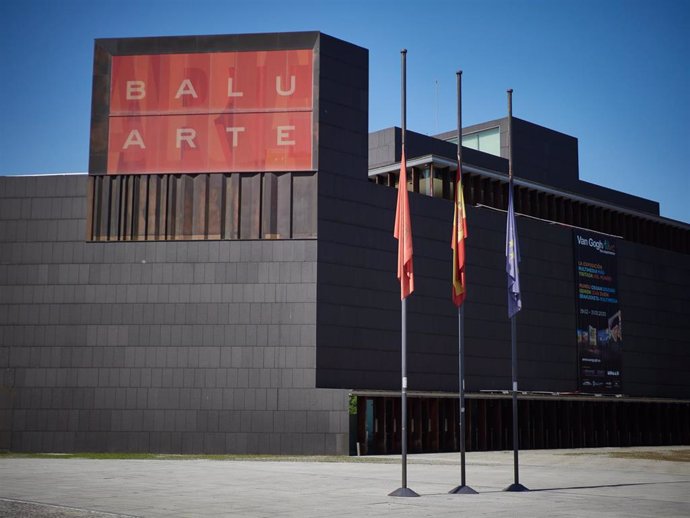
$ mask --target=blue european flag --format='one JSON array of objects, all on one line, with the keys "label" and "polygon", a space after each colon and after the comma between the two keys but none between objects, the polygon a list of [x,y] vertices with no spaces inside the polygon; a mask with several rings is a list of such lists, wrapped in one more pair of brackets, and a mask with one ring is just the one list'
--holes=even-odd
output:
[{"label": "blue european flag", "polygon": [[509,318],[512,318],[522,307],[519,277],[519,271],[518,264],[520,261],[520,257],[517,232],[516,231],[515,216],[513,202],[513,183],[511,178],[509,185],[509,194],[506,237],[506,267],[508,286],[508,312]]}]

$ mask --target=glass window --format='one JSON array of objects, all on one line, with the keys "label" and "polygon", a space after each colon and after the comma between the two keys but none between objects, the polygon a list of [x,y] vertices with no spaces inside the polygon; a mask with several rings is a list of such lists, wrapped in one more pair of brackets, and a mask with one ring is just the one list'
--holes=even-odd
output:
[{"label": "glass window", "polygon": [[210,174],[208,177],[208,211],[207,224],[208,226],[207,239],[219,239],[221,236],[221,216],[223,213],[222,207],[223,189],[223,175],[217,174]]},{"label": "glass window", "polygon": [[146,219],[146,240],[152,240],[159,239],[161,210],[160,205],[160,193],[161,177],[158,175],[151,175],[148,179],[147,208]]},{"label": "glass window", "polygon": [[478,136],[476,133],[462,136],[462,143],[463,147],[465,147],[477,150],[479,149],[479,141]]},{"label": "glass window", "polygon": [[208,196],[207,197],[208,178],[208,174],[200,174],[193,178],[193,184],[192,207],[190,211],[192,215],[192,233],[191,238],[196,240],[205,239],[206,231],[206,223]]},{"label": "glass window", "polygon": [[258,239],[260,236],[260,214],[261,192],[261,174],[242,174],[240,180],[240,239]]},{"label": "glass window", "polygon": [[136,214],[133,210],[134,206],[134,202],[136,198],[135,193],[136,189],[135,182],[136,178],[132,175],[131,175],[124,179],[121,201],[121,223],[120,227],[121,237],[122,240],[129,240],[133,239],[134,225],[134,221],[136,218]]},{"label": "glass window", "polygon": [[142,176],[136,179],[134,190],[134,205],[132,209],[133,213],[133,232],[132,239],[141,240],[146,239],[147,202],[148,200],[148,176]]},{"label": "glass window", "polygon": [[240,174],[231,174],[229,175],[224,175],[224,198],[222,230],[222,237],[225,239],[239,239],[239,208]]},{"label": "glass window", "polygon": [[431,168],[428,164],[415,169],[418,171],[419,179],[419,192],[423,194],[431,196],[432,194],[432,183]]},{"label": "glass window", "polygon": [[[406,171],[407,191],[414,192],[413,185],[414,168],[407,167]],[[395,187],[397,188],[399,183],[400,177],[399,171],[394,175],[394,179]]]},{"label": "glass window", "polygon": [[444,197],[444,182],[448,182],[447,181],[448,168],[433,167],[433,190],[432,197]]},{"label": "glass window", "polygon": [[292,174],[292,238],[309,238],[316,237],[317,233],[317,176],[313,173],[308,174]]},{"label": "glass window", "polygon": [[496,127],[485,130],[464,135],[462,137],[463,146],[469,148],[474,149],[497,156],[500,156],[500,127]]},{"label": "glass window", "polygon": [[178,181],[179,177],[172,175],[167,175],[166,180],[166,197],[165,208],[166,212],[165,223],[166,221],[165,230],[165,238],[168,240],[175,240],[176,214],[176,197]]},{"label": "glass window", "polygon": [[479,139],[479,150],[496,156],[500,156],[500,130],[498,127],[482,132],[478,135]]},{"label": "glass window", "polygon": [[192,239],[193,223],[194,195],[194,178],[187,175],[173,175],[175,188],[172,193],[172,207],[174,223],[171,239]]},{"label": "glass window", "polygon": [[290,238],[291,188],[291,175],[288,173],[264,173],[264,179],[262,213],[262,237],[265,239],[286,239]]}]

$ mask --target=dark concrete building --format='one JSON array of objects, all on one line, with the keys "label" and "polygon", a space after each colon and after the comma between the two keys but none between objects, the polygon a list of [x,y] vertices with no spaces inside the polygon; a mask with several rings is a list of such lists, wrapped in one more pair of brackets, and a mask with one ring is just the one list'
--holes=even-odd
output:
[{"label": "dark concrete building", "polygon": [[[687,315],[690,241],[688,224],[659,217],[659,204],[579,180],[576,138],[513,118],[515,197],[521,255],[521,282],[524,305],[517,326],[522,447],[534,448],[687,443],[689,430],[688,337]],[[467,265],[468,295],[465,305],[466,388],[468,392],[468,445],[475,449],[511,449],[510,362],[510,331],[506,302],[505,250],[508,156],[507,118],[463,129],[463,186],[468,215]],[[408,366],[410,389],[419,391],[411,403],[411,416],[425,425],[412,432],[411,446],[418,451],[458,448],[457,435],[451,423],[457,422],[457,318],[450,300],[450,236],[456,157],[455,131],[433,138],[407,131],[408,190],[421,194],[411,197],[415,242],[416,290],[408,305],[412,321]],[[577,235],[590,233],[617,246],[613,275],[619,313],[625,323],[618,388],[585,381],[576,329],[580,327],[579,315],[585,307],[578,301]],[[367,422],[360,418],[358,436],[373,451],[395,451],[400,447],[395,420],[399,414],[397,366],[384,372],[380,365],[395,365],[396,348],[369,363],[373,370],[352,386],[379,389],[361,391],[360,412],[374,417]],[[401,145],[400,129],[394,128],[371,134],[369,148],[370,180],[386,189],[397,185]],[[390,302],[387,326],[393,334],[397,323],[396,302]],[[381,312],[378,322],[387,321]]]},{"label": "dark concrete building", "polygon": [[[90,174],[0,178],[0,447],[18,451],[133,451],[231,453],[348,453],[356,441],[365,453],[395,452],[400,448],[400,306],[393,224],[401,145],[397,127],[367,135],[368,51],[319,33],[96,40]],[[513,118],[513,150],[524,306],[517,324],[520,382],[521,448],[690,443],[690,225],[660,217],[657,203],[578,180],[577,139]],[[415,247],[416,290],[408,300],[410,451],[457,449],[457,315],[450,298],[450,248],[456,149],[452,133],[431,137],[408,132],[406,150]],[[504,245],[508,146],[507,119],[463,129],[463,187],[468,212],[466,330],[467,437],[469,449],[510,449],[510,340],[506,306]],[[308,140],[294,156],[270,145],[242,163],[232,145],[257,141],[266,107],[225,105],[219,132],[233,165],[219,171],[197,151],[206,133],[196,126],[203,83],[213,104],[213,73],[205,77],[199,55],[230,60],[255,53],[258,78],[269,74],[257,64],[279,56],[281,74],[274,87],[279,96],[299,95],[303,76],[313,80],[306,104],[271,109],[278,121],[277,145]],[[615,268],[609,272],[625,331],[616,384],[586,385],[581,352],[603,358],[613,341],[605,328],[587,336],[580,334],[576,236],[580,232],[615,244]],[[162,55],[169,55],[170,99],[189,97],[188,104],[163,100],[170,120],[180,117],[180,126],[162,131],[177,145],[159,144],[166,152],[153,157],[147,128],[126,117],[146,118],[154,128],[160,106],[144,111],[142,71]],[[237,75],[221,85],[228,98],[252,97]],[[132,69],[124,102],[116,96],[117,77]],[[182,56],[185,76],[175,68],[175,56]],[[165,170],[174,156],[182,169]]]}]

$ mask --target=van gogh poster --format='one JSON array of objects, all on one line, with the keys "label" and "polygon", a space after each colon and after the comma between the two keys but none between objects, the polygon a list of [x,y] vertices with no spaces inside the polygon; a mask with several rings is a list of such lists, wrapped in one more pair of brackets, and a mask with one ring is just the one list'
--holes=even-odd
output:
[{"label": "van gogh poster", "polygon": [[617,271],[616,242],[610,237],[598,234],[574,231],[576,273],[577,321],[577,337],[579,390],[584,392],[601,393],[621,393],[622,339],[622,319],[618,297],[617,284]]}]

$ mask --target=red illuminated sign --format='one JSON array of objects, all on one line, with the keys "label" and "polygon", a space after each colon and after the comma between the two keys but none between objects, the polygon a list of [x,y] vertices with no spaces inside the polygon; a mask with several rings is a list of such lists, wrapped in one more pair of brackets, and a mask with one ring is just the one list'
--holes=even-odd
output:
[{"label": "red illuminated sign", "polygon": [[107,170],[108,174],[310,170],[314,168],[312,159],[313,55],[311,50],[235,52],[117,56],[112,57]]}]

